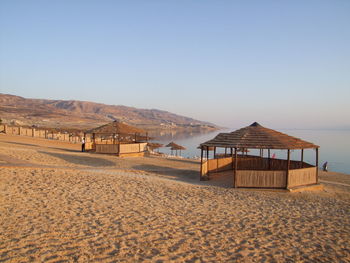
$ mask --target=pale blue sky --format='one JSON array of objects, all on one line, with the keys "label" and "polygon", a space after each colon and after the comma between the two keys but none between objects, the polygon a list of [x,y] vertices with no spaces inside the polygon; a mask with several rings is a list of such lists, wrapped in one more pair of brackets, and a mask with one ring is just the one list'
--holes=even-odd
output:
[{"label": "pale blue sky", "polygon": [[87,100],[109,104],[161,109],[230,127],[246,126],[255,120],[270,128],[301,128],[350,127],[350,0],[282,1],[136,1],[63,1],[0,0],[0,92],[34,98]]}]

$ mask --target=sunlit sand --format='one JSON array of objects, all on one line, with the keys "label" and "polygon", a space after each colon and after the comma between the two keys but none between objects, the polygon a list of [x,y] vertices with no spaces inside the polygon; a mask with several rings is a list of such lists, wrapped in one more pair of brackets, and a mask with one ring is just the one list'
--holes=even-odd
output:
[{"label": "sunlit sand", "polygon": [[194,160],[170,160],[158,157],[118,158],[114,156],[79,152],[80,145],[48,140],[0,134],[0,262],[136,262],[140,261],[153,262],[304,262],[337,262],[350,260],[350,250],[348,246],[350,239],[350,176],[337,173],[321,173],[320,180],[325,186],[323,191],[294,193],[233,189],[230,176],[199,182],[199,162]]}]

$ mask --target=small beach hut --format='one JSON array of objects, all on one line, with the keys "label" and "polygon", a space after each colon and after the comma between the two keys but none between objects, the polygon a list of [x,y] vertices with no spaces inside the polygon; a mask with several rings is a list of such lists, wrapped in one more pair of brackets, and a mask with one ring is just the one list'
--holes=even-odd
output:
[{"label": "small beach hut", "polygon": [[173,142],[171,142],[167,145],[165,146],[167,147],[171,147],[171,153],[172,155],[174,149],[176,151],[176,155],[177,157],[177,152],[179,149],[180,153],[181,156],[181,150],[186,150],[186,148]]},{"label": "small beach hut", "polygon": [[[221,133],[211,140],[200,144],[201,152],[201,159],[200,180],[209,180],[211,174],[219,175],[224,173],[233,174],[233,187],[240,187],[265,188],[282,188],[289,189],[301,186],[318,184],[318,152],[319,146],[314,144],[262,126],[256,122],[248,126],[230,133]],[[230,149],[231,157],[218,158],[214,153],[214,158],[209,160],[209,148],[214,146],[214,152],[219,148]],[[303,158],[305,149],[315,149],[315,165],[304,162]],[[270,153],[274,149],[286,151],[286,159],[281,159],[271,158]],[[290,156],[291,150],[300,150],[300,161],[291,161]],[[248,149],[257,149],[261,152],[259,156],[248,155]],[[238,155],[239,149],[244,152]],[[268,153],[264,158],[264,151]],[[204,153],[207,158],[203,160]]]},{"label": "small beach hut", "polygon": [[106,153],[115,154],[119,156],[142,156],[146,152],[147,148],[147,142],[149,138],[147,133],[143,130],[118,121],[113,121],[113,122],[103,125],[93,129],[88,130],[84,133],[84,137],[86,137],[87,145],[86,149],[93,151],[97,153]]},{"label": "small beach hut", "polygon": [[147,146],[148,146],[150,150],[155,151],[153,150],[158,149],[158,153],[159,152],[159,148],[163,147],[163,144],[158,143],[148,142]]}]

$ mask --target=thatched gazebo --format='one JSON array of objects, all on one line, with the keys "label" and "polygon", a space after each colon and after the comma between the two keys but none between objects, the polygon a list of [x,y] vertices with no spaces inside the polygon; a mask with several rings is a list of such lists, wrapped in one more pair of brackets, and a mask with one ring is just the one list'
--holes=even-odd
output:
[{"label": "thatched gazebo", "polygon": [[159,152],[159,148],[163,147],[163,144],[151,142],[148,142],[147,146],[153,151],[156,149],[158,149],[158,153]]},{"label": "thatched gazebo", "polygon": [[[209,180],[210,174],[233,173],[233,187],[240,187],[267,188],[280,188],[289,189],[301,186],[316,184],[318,183],[318,150],[319,146],[268,128],[262,126],[255,122],[249,126],[229,133],[220,133],[213,139],[201,144],[201,163],[200,180]],[[316,154],[315,159],[315,166],[304,162],[304,149],[315,149]],[[286,160],[271,158],[270,150],[286,150]],[[230,157],[217,158],[215,153],[217,148],[224,148],[226,153],[230,149]],[[291,150],[300,150],[300,161],[290,161],[290,155]],[[260,150],[260,156],[247,155],[248,149],[256,149]],[[209,159],[209,151],[210,147],[214,147],[214,159]],[[267,157],[264,157],[264,150],[267,150]],[[203,159],[204,152],[206,156],[206,160]],[[238,155],[239,150],[243,153]]]},{"label": "thatched gazebo", "polygon": [[93,129],[88,130],[83,134],[87,142],[86,149],[99,153],[107,153],[116,154],[119,156],[139,156],[144,154],[147,149],[147,142],[149,138],[147,133],[143,130],[118,121],[114,121],[112,122]]},{"label": "thatched gazebo", "polygon": [[173,142],[171,142],[167,145],[165,146],[167,147],[171,147],[171,154],[175,149],[176,153],[176,157],[177,156],[177,152],[179,149],[180,153],[181,156],[181,150],[185,150],[187,149],[183,146],[177,144]]}]

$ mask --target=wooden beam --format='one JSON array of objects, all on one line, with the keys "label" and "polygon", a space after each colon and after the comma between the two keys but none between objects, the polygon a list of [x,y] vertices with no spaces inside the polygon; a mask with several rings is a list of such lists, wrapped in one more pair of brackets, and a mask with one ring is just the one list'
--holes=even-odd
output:
[{"label": "wooden beam", "polygon": [[202,181],[202,172],[203,158],[203,149],[201,146],[201,159],[200,174],[200,181]]},{"label": "wooden beam", "polygon": [[316,182],[318,185],[319,177],[318,179],[319,174],[318,173],[318,169],[319,155],[318,148],[316,148]]},{"label": "wooden beam", "polygon": [[300,168],[303,168],[303,159],[304,153],[304,149],[301,149],[301,155]]},{"label": "wooden beam", "polygon": [[225,146],[225,158],[227,154],[227,148]]},{"label": "wooden beam", "polygon": [[214,147],[214,159],[216,159],[216,147]]},{"label": "wooden beam", "polygon": [[237,152],[237,148],[235,148],[235,159],[234,174],[234,187],[237,188],[237,167],[238,163]]},{"label": "wooden beam", "polygon": [[286,177],[286,189],[288,189],[289,174],[290,164],[290,149],[288,149],[287,158],[287,162]]},{"label": "wooden beam", "polygon": [[231,160],[232,158],[231,162],[232,170],[234,170],[234,157],[232,148],[230,148],[231,150]]},{"label": "wooden beam", "polygon": [[270,153],[270,149],[268,149],[268,169],[271,170],[271,164]]}]

